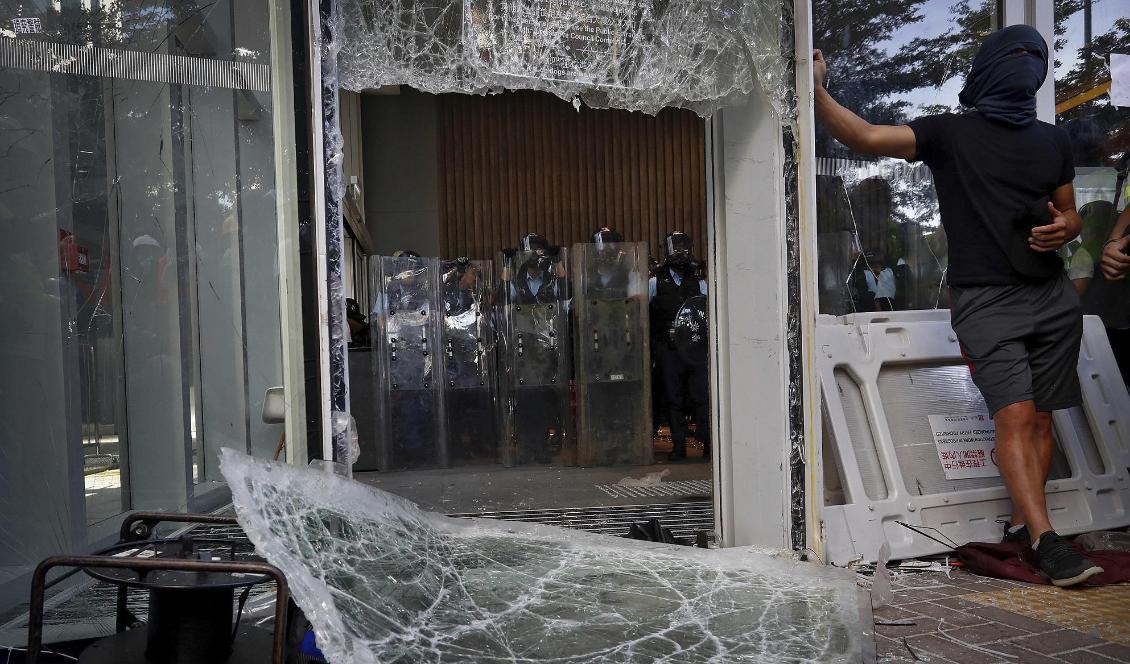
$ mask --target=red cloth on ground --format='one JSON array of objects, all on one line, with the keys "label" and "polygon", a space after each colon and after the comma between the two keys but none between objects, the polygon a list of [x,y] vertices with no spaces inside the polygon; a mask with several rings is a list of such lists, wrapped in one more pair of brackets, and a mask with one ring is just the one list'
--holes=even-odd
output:
[{"label": "red cloth on ground", "polygon": [[[1049,584],[1050,580],[1039,571],[1034,550],[1026,543],[983,543],[973,542],[956,548],[956,554],[967,570],[979,575],[1039,584]],[[1086,581],[1084,585],[1106,585],[1130,581],[1130,552],[1116,551],[1087,551],[1075,544],[1071,544],[1089,559],[1103,568],[1104,572]]]}]

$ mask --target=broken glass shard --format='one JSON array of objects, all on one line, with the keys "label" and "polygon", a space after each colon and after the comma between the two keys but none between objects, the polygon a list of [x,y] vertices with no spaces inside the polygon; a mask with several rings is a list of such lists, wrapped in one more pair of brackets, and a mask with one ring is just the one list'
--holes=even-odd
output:
[{"label": "broken glass shard", "polygon": [[592,108],[614,107],[654,114],[666,106],[687,108],[705,116],[727,104],[740,103],[755,87],[755,77],[781,113],[791,87],[785,79],[786,49],[782,43],[783,18],[781,0],[411,0],[341,0],[331,19],[342,89],[358,91],[403,83],[430,93],[459,92],[480,94],[505,89],[540,89],[571,101],[581,99]]},{"label": "broken glass shard", "polygon": [[855,581],[849,573],[748,548],[709,550],[628,540],[535,524],[452,518],[425,512],[408,501],[332,473],[262,461],[225,448],[222,468],[231,488],[238,518],[261,555],[285,572],[296,600],[314,625],[319,645],[331,662],[688,662],[858,662],[861,640]]}]

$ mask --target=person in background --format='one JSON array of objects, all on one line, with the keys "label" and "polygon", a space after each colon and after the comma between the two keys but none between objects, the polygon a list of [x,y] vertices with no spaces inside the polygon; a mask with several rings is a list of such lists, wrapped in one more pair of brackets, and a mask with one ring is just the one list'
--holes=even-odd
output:
[{"label": "person in background", "polygon": [[876,310],[874,285],[875,277],[869,265],[874,256],[871,252],[862,252],[857,255],[846,285],[851,301],[851,312],[868,312]]},{"label": "person in background", "polygon": [[874,295],[875,311],[893,311],[896,292],[896,284],[895,273],[890,267],[886,266],[884,257],[880,254],[868,254],[869,270],[865,273],[868,288]]},{"label": "person in background", "polygon": [[1044,494],[1053,454],[1052,411],[1082,404],[1077,367],[1082,331],[1080,301],[1055,251],[1080,233],[1081,219],[1075,208],[1071,144],[1063,129],[1036,119],[1036,92],[1046,79],[1049,63],[1048,47],[1038,30],[1018,24],[991,33],[980,45],[958,99],[970,111],[926,116],[900,126],[872,125],[836,102],[822,85],[828,66],[819,50],[813,53],[816,116],[836,139],[858,152],[925,162],[933,174],[943,226],[950,241],[948,273],[952,323],[974,380],[985,400],[996,424],[996,457],[1013,505],[1012,523],[1005,527],[1005,540],[1031,545],[1043,573],[1057,586],[1075,586],[1104,571],[1053,531]]},{"label": "person in background", "polygon": [[1127,287],[1127,278],[1130,274],[1130,205],[1122,211],[1102,248],[1099,266],[1103,277],[1123,294],[1114,305],[1122,314],[1119,321],[1104,316],[1108,336],[1124,381],[1130,387],[1130,287]]},{"label": "person in background", "polygon": [[[568,284],[566,261],[556,260],[559,251],[557,247],[551,247],[543,236],[530,232],[521,239],[518,250],[508,250],[503,252],[508,264],[503,266],[501,279],[504,285],[509,291],[510,301],[521,304],[530,304],[540,302],[550,302],[567,298]],[[529,257],[523,264],[517,267],[512,276],[509,264],[518,251],[528,253]]]},{"label": "person in background", "polygon": [[370,329],[366,317],[362,312],[360,304],[354,298],[347,298],[347,317],[349,336],[348,348],[366,348],[370,346]]},{"label": "person in background", "polygon": [[[506,342],[516,349],[521,341],[522,351],[513,356],[513,375],[524,375],[522,389],[516,389],[509,407],[516,425],[510,442],[516,463],[551,463],[555,455],[566,453],[571,424],[567,398],[562,402],[558,379],[571,382],[572,374],[568,317],[570,313],[569,288],[565,256],[560,247],[551,246],[543,236],[531,232],[521,238],[518,248],[503,251],[499,300],[515,321],[521,319],[523,323],[509,332],[517,335]],[[526,338],[522,339],[521,329],[527,330]]]},{"label": "person in background", "polygon": [[680,311],[690,299],[707,294],[707,282],[699,276],[699,266],[693,257],[693,242],[689,236],[679,231],[667,235],[664,243],[665,260],[649,283],[649,306],[653,353],[656,357],[666,399],[673,446],[669,459],[673,461],[686,460],[687,418],[693,414],[696,424],[696,436],[703,444],[704,458],[710,457],[709,426],[709,389],[707,360],[704,346],[701,358],[689,358],[676,347],[673,326]]},{"label": "person in background", "polygon": [[[1067,272],[1084,303],[1084,314],[1088,313],[1086,305],[1086,295],[1098,269],[1097,263],[1105,241],[1110,233],[1117,215],[1112,202],[1104,200],[1096,200],[1083,205],[1079,211],[1083,222],[1080,235],[1061,249],[1060,254],[1064,259]],[[1101,271],[1096,277],[1102,280]]]}]

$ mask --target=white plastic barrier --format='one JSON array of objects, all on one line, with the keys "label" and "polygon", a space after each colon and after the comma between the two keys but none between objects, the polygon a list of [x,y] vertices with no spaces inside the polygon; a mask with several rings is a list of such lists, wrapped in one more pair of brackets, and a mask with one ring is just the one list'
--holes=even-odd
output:
[{"label": "white plastic barrier", "polygon": [[[906,522],[942,540],[949,538],[961,544],[971,541],[999,541],[1002,526],[995,521],[1010,517],[1011,504],[999,475],[952,478],[956,475],[987,475],[996,471],[990,456],[985,467],[944,470],[929,416],[970,416],[988,412],[964,365],[947,310],[821,316],[817,328],[818,369],[823,401],[826,560],[839,565],[861,558],[873,562],[883,541],[890,542],[893,560],[943,552],[948,548],[897,523]],[[1118,371],[1100,319],[1084,318],[1084,335],[1078,368],[1085,406],[1053,413],[1057,447],[1047,491],[1052,524],[1062,535],[1130,525],[1130,399]]]}]

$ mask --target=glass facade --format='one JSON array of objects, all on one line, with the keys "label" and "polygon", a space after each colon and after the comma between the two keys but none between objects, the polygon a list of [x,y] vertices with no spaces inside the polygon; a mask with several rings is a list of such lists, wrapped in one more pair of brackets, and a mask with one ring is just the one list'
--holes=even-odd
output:
[{"label": "glass facade", "polygon": [[[818,123],[816,127],[819,312],[838,315],[856,312],[898,309],[927,309],[947,306],[942,289],[948,251],[929,170],[923,163],[858,155],[838,143]],[[813,42],[829,61],[828,89],[839,102],[872,123],[901,124],[919,116],[959,110],[958,95],[978,43],[1000,23],[995,0],[903,0],[895,2],[847,3],[818,0],[813,7]]]},{"label": "glass facade", "polygon": [[1066,130],[1071,139],[1076,170],[1075,188],[1076,202],[1084,223],[1081,235],[1063,251],[1069,274],[1081,296],[1085,313],[1101,316],[1120,361],[1124,375],[1130,375],[1130,368],[1125,364],[1126,349],[1130,344],[1130,285],[1125,281],[1107,281],[1096,264],[1117,217],[1127,204],[1127,169],[1130,158],[1130,109],[1113,106],[1108,92],[1111,84],[1109,61],[1110,53],[1130,53],[1130,19],[1125,2],[1114,0],[1074,0],[1055,2],[1055,123]]},{"label": "glass facade", "polygon": [[283,385],[279,279],[279,219],[276,213],[275,126],[272,87],[291,83],[272,79],[270,20],[275,7],[267,0],[202,3],[147,0],[64,2],[3,3],[0,19],[0,207],[6,269],[0,272],[0,527],[7,545],[0,549],[0,608],[27,590],[15,582],[45,555],[82,549],[117,531],[115,517],[130,509],[184,510],[213,504],[207,490],[220,486],[218,451],[225,446],[268,456],[279,442],[282,426],[264,423],[261,413],[265,389]]}]

